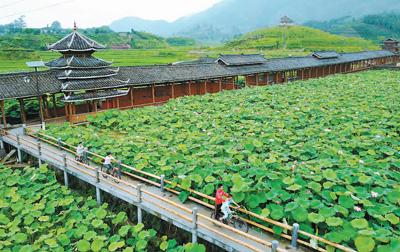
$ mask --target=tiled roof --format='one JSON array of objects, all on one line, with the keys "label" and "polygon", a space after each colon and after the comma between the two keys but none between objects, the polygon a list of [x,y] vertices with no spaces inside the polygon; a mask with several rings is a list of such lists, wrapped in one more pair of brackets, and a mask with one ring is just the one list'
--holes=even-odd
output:
[{"label": "tiled roof", "polygon": [[[264,64],[227,66],[222,64],[212,63],[183,64],[173,65],[136,66],[132,67],[121,67],[118,75],[118,79],[110,78],[82,80],[69,80],[63,84],[57,77],[60,73],[59,71],[51,71],[39,72],[40,93],[55,93],[63,91],[74,91],[89,90],[110,89],[119,87],[138,86],[144,86],[152,84],[175,83],[200,80],[213,79],[267,72],[274,72],[287,70],[300,69],[346,63],[362,60],[366,60],[396,55],[389,51],[382,50],[380,51],[371,51],[339,54],[338,58],[318,59],[312,56],[274,59],[269,59]],[[35,82],[31,73],[18,73],[16,74],[0,74],[0,99],[5,99],[21,97],[29,97],[37,95]],[[92,74],[94,70],[85,70],[86,73]],[[130,80],[125,82],[117,79]],[[64,84],[64,89],[60,86]]]},{"label": "tiled roof", "polygon": [[338,58],[339,56],[339,54],[337,52],[333,51],[322,51],[320,52],[314,52],[312,55],[317,58],[319,59],[323,59]]},{"label": "tiled roof", "polygon": [[56,69],[65,69],[74,68],[78,69],[89,68],[102,68],[109,67],[112,63],[103,60],[92,56],[87,57],[83,57],[72,56],[68,57],[61,57],[52,61],[46,63],[45,65],[51,68]]},{"label": "tiled roof", "polygon": [[114,76],[118,74],[119,68],[112,69],[106,68],[102,68],[104,69],[88,69],[82,70],[72,69],[60,71],[58,75],[57,73],[57,78],[61,80],[67,80],[82,79],[103,78]]},{"label": "tiled roof", "polygon": [[94,100],[95,100],[118,97],[127,95],[129,93],[129,89],[125,90],[107,90],[103,91],[89,92],[78,94],[73,94],[69,96],[64,95],[64,99],[62,99],[62,101],[67,102],[76,102]]},{"label": "tiled roof", "polygon": [[73,31],[72,33],[66,36],[60,40],[51,45],[49,45],[47,49],[60,52],[69,52],[67,51],[76,52],[93,51],[97,49],[103,49],[106,47],[89,38],[83,35],[76,31]]},{"label": "tiled roof", "polygon": [[253,65],[265,63],[267,61],[263,55],[259,54],[240,54],[236,55],[220,55],[220,56],[217,60],[217,62],[221,62],[224,64],[228,66],[245,65]]},{"label": "tiled roof", "polygon": [[[34,72],[21,72],[23,73],[4,74],[0,74],[0,100],[4,99],[19,98],[31,97],[39,95],[37,92],[36,75]],[[48,93],[59,93],[61,86],[61,82],[55,78],[55,73],[51,71],[44,71],[42,72],[38,72],[39,94],[42,95]]]},{"label": "tiled roof", "polygon": [[102,78],[100,79],[76,80],[71,80],[66,82],[62,84],[61,90],[64,92],[80,91],[85,90],[94,90],[107,89],[120,87],[124,87],[128,86],[129,80],[127,81],[123,81],[118,79],[112,78]]}]

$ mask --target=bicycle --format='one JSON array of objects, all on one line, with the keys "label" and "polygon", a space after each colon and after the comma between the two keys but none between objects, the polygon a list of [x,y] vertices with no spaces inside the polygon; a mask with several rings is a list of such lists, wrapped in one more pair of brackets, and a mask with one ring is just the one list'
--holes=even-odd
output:
[{"label": "bicycle", "polygon": [[89,161],[90,162],[87,154],[85,150],[81,156],[75,156],[75,160],[78,162],[88,165],[89,165]]},{"label": "bicycle", "polygon": [[[236,229],[237,229],[246,233],[248,232],[249,228],[248,229],[248,225],[238,214],[238,209],[242,207],[240,206],[239,205],[237,209],[233,209],[230,211],[232,211],[228,216],[228,218],[220,222],[227,225],[232,226]],[[210,218],[215,219],[215,217],[216,211],[212,211]]]},{"label": "bicycle", "polygon": [[[103,175],[104,178],[107,178],[107,174],[114,178],[114,182],[117,183],[119,183],[120,182],[116,179],[115,178],[121,179],[121,176],[118,168],[111,165],[111,168],[106,168],[107,167],[103,164],[101,167],[101,171]],[[105,169],[105,173],[103,170]]]}]

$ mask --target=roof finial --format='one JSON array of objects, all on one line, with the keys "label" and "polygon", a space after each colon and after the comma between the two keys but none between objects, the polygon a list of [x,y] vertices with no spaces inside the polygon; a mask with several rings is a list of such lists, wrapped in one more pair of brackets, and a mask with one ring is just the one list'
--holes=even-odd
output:
[{"label": "roof finial", "polygon": [[76,21],[74,21],[74,25],[73,30],[76,31],[77,29]]}]

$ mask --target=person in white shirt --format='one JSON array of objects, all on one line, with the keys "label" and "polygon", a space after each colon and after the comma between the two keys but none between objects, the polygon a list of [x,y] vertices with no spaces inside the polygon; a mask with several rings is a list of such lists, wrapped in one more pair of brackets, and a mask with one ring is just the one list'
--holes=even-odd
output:
[{"label": "person in white shirt", "polygon": [[79,144],[76,149],[77,160],[81,161],[84,154],[85,150],[84,146],[82,142],[79,142]]},{"label": "person in white shirt", "polygon": [[231,203],[234,203],[233,199],[231,198],[233,197],[228,197],[230,198],[227,198],[224,202],[221,207],[221,211],[223,214],[223,215],[219,220],[223,222],[224,221],[227,219],[232,212],[232,210],[230,208]]},{"label": "person in white shirt", "polygon": [[107,152],[107,156],[104,159],[104,160],[103,164],[106,169],[106,171],[109,175],[110,173],[113,169],[112,164],[111,164],[113,159],[114,160],[116,159],[113,157],[111,152]]}]

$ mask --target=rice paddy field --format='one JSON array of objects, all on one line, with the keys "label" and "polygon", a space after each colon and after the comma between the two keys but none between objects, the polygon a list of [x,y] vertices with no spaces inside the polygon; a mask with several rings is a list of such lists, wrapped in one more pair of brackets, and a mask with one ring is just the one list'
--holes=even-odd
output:
[{"label": "rice paddy field", "polygon": [[[218,183],[222,182],[237,202],[254,212],[281,222],[300,223],[300,229],[364,252],[374,251],[385,252],[400,251],[400,81],[400,71],[380,70],[333,76],[305,81],[298,81],[283,85],[250,88],[213,94],[175,99],[160,107],[149,107],[124,111],[109,111],[89,119],[90,125],[71,127],[67,124],[50,126],[45,133],[64,140],[75,146],[80,140],[93,151],[103,155],[111,149],[118,159],[138,169],[164,176],[185,189],[191,188],[212,196]],[[179,196],[183,202],[190,194],[184,189]],[[274,227],[276,234],[284,231]]]}]

